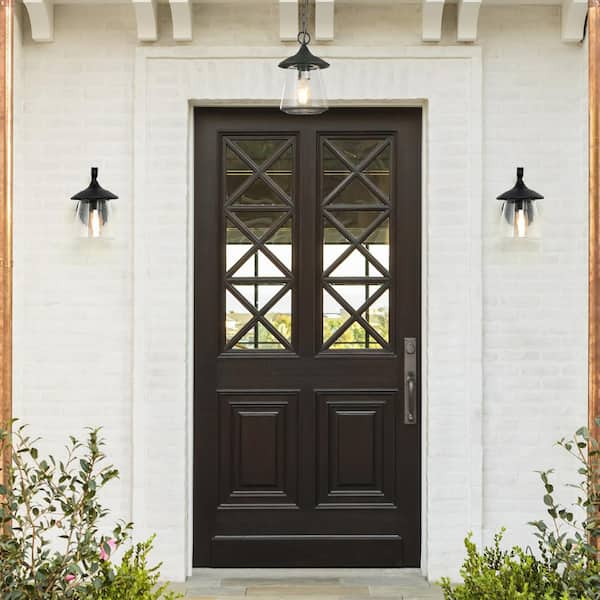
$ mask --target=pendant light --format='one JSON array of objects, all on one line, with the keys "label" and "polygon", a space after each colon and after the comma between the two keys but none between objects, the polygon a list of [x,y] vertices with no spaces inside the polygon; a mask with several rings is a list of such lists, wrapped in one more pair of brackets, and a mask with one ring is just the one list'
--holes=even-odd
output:
[{"label": "pendant light", "polygon": [[516,238],[537,238],[541,237],[540,217],[536,201],[545,198],[542,195],[528,188],[523,181],[524,169],[520,166],[517,170],[517,182],[513,188],[497,197],[497,199],[503,202],[501,210],[501,228],[503,237]]},{"label": "pendant light", "polygon": [[102,188],[97,181],[98,172],[98,168],[92,166],[91,171],[91,181],[88,187],[75,195],[70,199],[77,201],[75,222],[79,236],[86,238],[92,238],[109,237],[110,230],[107,225],[111,219],[111,213],[109,205],[109,201],[117,199],[119,197],[109,191]]},{"label": "pendant light", "polygon": [[304,0],[302,7],[302,28],[298,35],[298,40],[300,47],[297,53],[279,63],[279,67],[286,70],[286,77],[282,95],[280,109],[286,113],[296,115],[313,115],[323,113],[328,109],[328,105],[324,86],[321,75],[321,70],[328,68],[330,64],[311,53],[308,46],[312,38],[308,32],[308,0]]}]

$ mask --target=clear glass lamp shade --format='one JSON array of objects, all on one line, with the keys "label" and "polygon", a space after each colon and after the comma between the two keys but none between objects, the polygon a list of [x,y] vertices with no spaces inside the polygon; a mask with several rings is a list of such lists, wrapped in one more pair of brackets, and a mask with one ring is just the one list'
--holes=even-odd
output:
[{"label": "clear glass lamp shade", "polygon": [[512,202],[507,201],[502,204],[500,226],[502,237],[517,238],[540,239],[541,235],[541,220],[539,210],[535,200],[526,200],[522,201]]},{"label": "clear glass lamp shade", "polygon": [[316,68],[308,70],[299,70],[295,68],[290,68],[286,70],[286,77],[280,107],[282,111],[289,114],[302,115],[310,115],[319,114],[325,112],[328,108],[327,98],[321,72],[321,69]]},{"label": "clear glass lamp shade", "polygon": [[78,236],[84,238],[111,238],[112,209],[109,201],[103,200],[99,200],[94,202],[78,202],[76,206],[75,215],[75,223]]}]

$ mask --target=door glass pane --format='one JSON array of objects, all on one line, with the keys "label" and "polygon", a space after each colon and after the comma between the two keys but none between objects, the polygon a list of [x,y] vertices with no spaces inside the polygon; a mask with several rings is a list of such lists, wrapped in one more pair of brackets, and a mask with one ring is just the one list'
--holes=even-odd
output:
[{"label": "door glass pane", "polygon": [[230,196],[234,194],[234,192],[240,188],[242,184],[246,182],[253,172],[243,160],[228,146],[225,148],[226,174],[226,187],[227,195]]},{"label": "door glass pane", "polygon": [[285,206],[285,202],[282,198],[280,194],[269,185],[262,179],[257,179],[239,194],[234,195],[233,206]]},{"label": "door glass pane", "polygon": [[261,166],[273,157],[276,152],[281,149],[286,142],[286,139],[269,139],[257,138],[253,139],[250,137],[232,140],[232,144],[253,161],[257,166]]},{"label": "door glass pane", "polygon": [[266,318],[288,342],[291,342],[292,337],[291,320],[292,313],[291,292],[290,290],[266,313]]},{"label": "door glass pane", "polygon": [[251,242],[231,221],[227,220],[226,223],[226,270],[229,271],[254,247]]},{"label": "door glass pane", "polygon": [[225,270],[224,274],[225,296],[225,351],[254,351],[258,350],[281,351],[293,350],[293,330],[292,299],[295,293],[295,276],[293,271],[294,215],[295,138],[263,139],[252,136],[247,138],[224,139],[224,155],[225,186],[222,204],[223,209]]},{"label": "door glass pane", "polygon": [[331,206],[334,207],[349,205],[383,207],[384,204],[381,198],[376,195],[360,180],[354,177],[350,183],[344,186],[342,190],[336,193],[334,197],[330,201]]},{"label": "door glass pane", "polygon": [[389,201],[391,188],[392,144],[391,138],[367,139],[357,137],[338,139],[321,138],[321,184],[320,197],[322,209],[322,330],[323,351],[353,350],[370,351],[390,350],[390,288],[392,284],[390,273],[390,220],[391,208]]},{"label": "door glass pane", "polygon": [[[237,221],[241,222],[241,227],[244,228],[260,240],[271,230],[282,223],[282,219],[285,219],[285,214],[278,211],[267,211],[269,212],[256,211],[246,212],[231,210]],[[228,226],[237,227],[237,225],[228,221]],[[280,237],[282,232],[278,229],[277,233]]]},{"label": "door glass pane", "polygon": [[266,174],[289,196],[291,196],[293,184],[293,147],[291,146],[267,169]]},{"label": "door glass pane", "polygon": [[378,148],[385,144],[385,140],[379,139],[369,139],[351,138],[341,139],[329,138],[326,143],[343,155],[346,160],[354,166],[357,166],[370,156]]},{"label": "door glass pane", "polygon": [[252,314],[228,289],[226,292],[226,317],[225,321],[226,337],[227,342],[233,339],[238,333],[252,318]]},{"label": "door glass pane", "polygon": [[333,153],[327,146],[322,146],[321,162],[322,192],[323,198],[327,198],[334,190],[350,176],[351,172],[350,168],[336,157]]},{"label": "door glass pane", "polygon": [[389,199],[391,187],[391,146],[389,143],[384,149],[366,168],[363,172],[374,185]]},{"label": "door glass pane", "polygon": [[261,322],[256,325],[256,329],[254,345],[254,349],[263,350],[280,350],[284,348],[283,344],[273,334],[270,330],[265,327]]}]

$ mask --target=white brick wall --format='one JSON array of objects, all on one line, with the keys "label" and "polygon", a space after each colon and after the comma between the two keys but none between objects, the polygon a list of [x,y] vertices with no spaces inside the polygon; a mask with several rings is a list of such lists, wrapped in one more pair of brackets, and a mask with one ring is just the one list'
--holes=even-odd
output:
[{"label": "white brick wall", "polygon": [[[541,511],[542,491],[533,470],[556,466],[560,475],[574,472],[553,442],[586,422],[587,330],[587,50],[579,45],[564,45],[559,40],[560,14],[558,7],[508,11],[490,7],[481,12],[480,27],[484,64],[484,270],[484,407],[485,483],[484,524],[487,537],[502,524],[509,528],[508,538],[516,542],[531,543],[531,537],[522,524]],[[526,168],[526,183],[544,194],[544,233],[541,245],[503,245],[495,235],[493,195],[510,186],[511,169],[518,164]],[[527,32],[534,33],[534,44]]]},{"label": "white brick wall", "polygon": [[[560,12],[556,7],[482,8],[480,26],[483,86],[477,84],[478,71],[461,63],[410,58],[388,60],[419,44],[420,9],[399,4],[363,7],[340,4],[336,9],[336,41],[323,51],[332,55],[354,45],[356,57],[380,55],[378,68],[363,59],[347,72],[340,55],[338,69],[329,71],[331,94],[341,99],[428,98],[428,304],[428,441],[424,459],[427,470],[427,566],[432,577],[456,570],[464,531],[474,527],[478,536],[506,524],[514,541],[530,542],[523,524],[541,510],[535,468],[568,465],[550,450],[554,439],[585,421],[586,339],[586,113],[585,49],[560,43]],[[218,46],[254,47],[258,62],[262,47],[278,47],[278,16],[274,3],[257,6],[194,5],[194,43],[177,51],[189,61],[153,60],[142,75],[136,61],[135,20],[131,6],[57,6],[55,43],[32,44],[25,19],[23,46],[18,49],[15,211],[15,412],[45,437],[49,447],[59,447],[65,436],[89,425],[104,424],[111,454],[123,474],[106,499],[118,515],[136,519],[143,533],[159,530],[159,551],[168,575],[180,579],[187,570],[188,494],[186,430],[188,387],[187,206],[187,98],[205,98],[218,63],[196,58]],[[546,195],[544,240],[540,246],[501,245],[495,236],[496,195],[511,185],[517,163],[526,167],[526,181]],[[90,165],[100,166],[100,181],[120,196],[116,241],[87,245],[71,238],[69,196],[86,185]],[[257,78],[222,83],[219,95],[232,99],[251,89],[257,99],[277,96],[275,60],[259,69]],[[160,7],[160,45],[172,45],[168,7]],[[444,44],[454,40],[455,14],[451,7],[446,14]],[[483,399],[473,395],[483,358]],[[479,299],[478,281],[483,274],[483,304]],[[469,155],[482,139],[483,154]],[[478,235],[483,210],[483,245]],[[483,309],[483,337],[477,324]],[[272,54],[287,54],[289,44]]]}]

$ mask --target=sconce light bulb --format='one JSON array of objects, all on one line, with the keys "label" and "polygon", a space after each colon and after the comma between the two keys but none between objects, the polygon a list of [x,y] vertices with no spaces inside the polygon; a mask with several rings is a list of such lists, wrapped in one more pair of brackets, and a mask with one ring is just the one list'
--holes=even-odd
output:
[{"label": "sconce light bulb", "polygon": [[94,208],[95,209],[90,210],[89,221],[89,229],[90,237],[100,237],[100,217],[98,209]]},{"label": "sconce light bulb", "polygon": [[522,238],[527,237],[528,221],[526,212],[525,208],[523,206],[519,207],[515,216],[515,225],[516,229],[517,237]]}]

